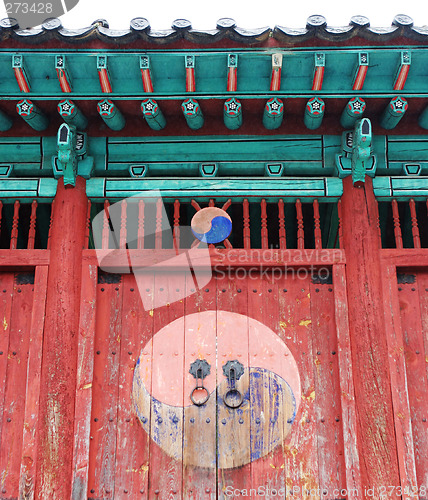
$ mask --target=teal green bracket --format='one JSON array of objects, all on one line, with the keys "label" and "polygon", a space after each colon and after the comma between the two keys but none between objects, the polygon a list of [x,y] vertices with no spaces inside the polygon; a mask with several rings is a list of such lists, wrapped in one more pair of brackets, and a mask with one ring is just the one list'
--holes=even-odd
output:
[{"label": "teal green bracket", "polygon": [[77,130],[83,130],[87,128],[88,122],[87,118],[83,114],[74,102],[68,99],[66,99],[59,102],[57,108],[60,115],[67,124],[76,127]]},{"label": "teal green bracket", "polygon": [[342,113],[340,121],[343,128],[348,129],[354,128],[356,121],[362,118],[363,115],[366,108],[366,103],[361,97],[355,97],[349,100]]},{"label": "teal green bracket", "polygon": [[147,99],[142,101],[141,106],[141,110],[143,114],[144,118],[151,129],[156,130],[162,130],[166,125],[166,120],[158,104],[155,100],[151,99]]},{"label": "teal green bracket", "polygon": [[58,156],[52,157],[52,166],[55,178],[64,177],[64,184],[75,186],[76,174],[86,179],[90,178],[94,169],[94,160],[91,156],[85,157],[86,153],[86,134],[81,134],[76,132],[75,128],[66,124],[62,124],[58,130],[57,141]]},{"label": "teal green bracket", "polygon": [[275,97],[267,101],[265,105],[263,117],[263,124],[266,129],[271,130],[279,128],[283,121],[284,107],[283,101],[280,99]]},{"label": "teal green bracket", "polygon": [[284,165],[281,163],[269,163],[265,165],[265,176],[272,177],[280,177],[283,175],[284,171]]},{"label": "teal green bracket", "polygon": [[325,104],[323,100],[317,97],[312,97],[307,103],[305,108],[304,121],[306,127],[311,130],[317,129],[321,126],[325,110]]},{"label": "teal green bracket", "polygon": [[13,170],[13,165],[9,164],[0,164],[0,178],[9,178]]},{"label": "teal green bracket", "polygon": [[201,176],[204,177],[213,177],[217,176],[218,172],[218,165],[215,163],[205,163],[199,165],[199,171]]},{"label": "teal green bracket", "polygon": [[343,193],[342,180],[337,178],[320,177],[314,178],[309,177],[256,179],[252,178],[230,179],[223,179],[220,184],[218,179],[200,178],[165,179],[161,178],[130,179],[94,178],[87,181],[87,194],[90,199],[97,201],[102,201],[106,199],[121,199],[141,193],[144,196],[159,196],[159,190],[163,199],[174,199],[179,198],[183,200],[216,198],[218,200],[226,200],[233,196],[238,202],[248,197],[248,186],[251,186],[251,200],[258,201],[264,198],[276,200],[280,198],[286,198],[290,201],[303,198],[308,201],[317,199],[321,202],[337,201]]},{"label": "teal green bracket", "polygon": [[381,116],[380,121],[381,126],[385,129],[389,130],[395,128],[400,121],[403,117],[408,108],[408,104],[407,100],[400,96],[396,96],[390,101]]},{"label": "teal green bracket", "polygon": [[76,133],[75,128],[63,123],[59,128],[57,138],[58,154],[57,158],[53,158],[53,163],[54,173],[56,170],[58,176],[62,174],[64,178],[64,185],[70,185],[75,186],[77,171],[76,137]]},{"label": "teal green bracket", "polygon": [[403,173],[404,175],[413,176],[417,176],[421,175],[422,171],[422,165],[419,163],[410,163],[408,164],[404,164],[403,169]]},{"label": "teal green bracket", "polygon": [[10,129],[13,123],[12,119],[5,113],[4,112],[0,110],[0,131],[6,131]]},{"label": "teal green bracket", "polygon": [[129,172],[132,178],[141,178],[146,176],[148,172],[148,169],[146,165],[131,165],[129,168]]},{"label": "teal green bracket", "polygon": [[242,106],[239,100],[235,98],[230,98],[225,101],[224,106],[224,110],[223,114],[224,118],[224,123],[227,128],[231,130],[235,130],[240,128],[243,122],[242,111]]},{"label": "teal green bracket", "polygon": [[23,99],[18,102],[16,106],[16,109],[18,113],[34,130],[41,131],[45,130],[48,126],[49,122],[48,118],[44,115],[40,109],[31,101],[27,99]]},{"label": "teal green bracket", "polygon": [[181,106],[184,117],[190,129],[195,130],[202,128],[204,121],[203,113],[199,104],[195,99],[188,99],[184,100]]},{"label": "teal green bracket", "polygon": [[353,179],[353,184],[357,185],[365,182],[365,175],[375,177],[377,164],[376,157],[372,150],[372,144],[373,140],[371,123],[369,119],[365,118],[357,122],[352,132],[345,132],[342,136],[342,147],[343,153],[336,156],[336,168],[339,178],[343,178],[351,174]]},{"label": "teal green bracket", "polygon": [[124,117],[118,108],[110,99],[104,99],[98,103],[97,108],[98,112],[103,120],[109,128],[113,130],[118,131],[123,129],[125,125],[125,119]]}]

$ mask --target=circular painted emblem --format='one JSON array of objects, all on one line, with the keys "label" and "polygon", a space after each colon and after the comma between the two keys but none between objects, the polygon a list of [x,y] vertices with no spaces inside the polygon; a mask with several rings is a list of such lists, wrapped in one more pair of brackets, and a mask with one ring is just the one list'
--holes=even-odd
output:
[{"label": "circular painted emblem", "polygon": [[172,322],[157,332],[143,348],[135,369],[133,384],[133,402],[139,419],[152,440],[170,456],[191,466],[226,469],[238,467],[263,457],[283,442],[291,429],[301,400],[300,380],[296,361],[288,348],[275,332],[260,322],[244,315],[223,311],[207,311],[187,315]]},{"label": "circular painted emblem", "polygon": [[223,241],[230,235],[232,228],[232,222],[230,217],[225,210],[215,207],[207,207],[198,211],[193,217],[191,223],[191,228],[193,233],[196,238],[203,242],[216,244]]}]

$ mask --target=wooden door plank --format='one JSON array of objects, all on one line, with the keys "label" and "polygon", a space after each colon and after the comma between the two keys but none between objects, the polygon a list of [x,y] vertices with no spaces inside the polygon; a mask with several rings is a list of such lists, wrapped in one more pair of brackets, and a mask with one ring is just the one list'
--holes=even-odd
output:
[{"label": "wooden door plank", "polygon": [[[217,285],[215,277],[207,275],[205,280],[203,273],[198,272],[198,282],[208,282],[202,289],[194,287],[192,276],[188,275],[186,279],[187,296],[185,302],[185,317],[184,322],[185,328],[184,389],[183,458],[184,463],[183,474],[183,498],[195,500],[208,499],[216,499],[216,467],[217,463],[216,450],[216,432],[217,428],[216,415],[217,377],[216,363],[216,305]],[[202,381],[210,395],[209,399],[203,406],[195,406],[190,399],[190,390],[196,386],[196,381],[189,373],[190,365],[197,359],[204,359],[210,364],[210,374]],[[199,397],[203,396],[202,390]]]},{"label": "wooden door plank", "polygon": [[295,277],[290,273],[283,276],[278,280],[280,316],[280,335],[289,347],[297,363],[300,375],[302,399],[300,407],[290,433],[284,446],[285,447],[287,496],[292,492],[304,498],[306,491],[311,491],[311,499],[319,499],[319,473],[317,451],[316,430],[315,397],[314,360],[312,354],[312,324],[310,306],[310,292],[309,273],[304,272]]},{"label": "wooden door plank", "polygon": [[123,287],[123,283],[98,283],[96,301],[96,330],[94,347],[95,353],[92,392],[91,433],[90,449],[89,453],[88,494],[89,498],[115,498],[116,441],[119,361],[120,355],[121,323]]},{"label": "wooden door plank", "polygon": [[[147,277],[145,285],[149,290],[137,288],[134,275],[123,275],[123,282],[124,291],[123,302],[120,364],[117,443],[116,460],[116,492],[117,498],[148,498],[149,442],[149,434],[143,429],[135,408],[134,402],[131,396],[133,389],[133,379],[136,363],[146,344],[151,341],[153,334],[153,316],[149,307],[144,308],[140,297],[140,293],[148,294],[144,302],[147,307],[147,300],[153,292],[154,280]],[[149,388],[151,374],[149,374]],[[143,414],[141,418],[147,418]]]},{"label": "wooden door plank", "polygon": [[[9,346],[11,325],[10,326],[12,304],[14,281],[14,274],[4,272],[0,274],[0,354],[0,415],[3,415],[4,411],[5,396]],[[1,437],[3,422],[3,418],[0,418],[0,437]]]},{"label": "wooden door plank", "polygon": [[39,407],[40,385],[42,362],[42,350],[47,286],[48,266],[38,266],[35,271],[34,290],[31,318],[31,324],[29,332],[29,345],[27,371],[27,378],[25,404],[23,434],[22,456],[20,470],[20,481],[19,490],[20,498],[34,499],[35,491],[36,468],[37,462],[37,431],[39,419]]},{"label": "wooden door plank", "polygon": [[[251,486],[256,489],[260,486],[268,499],[274,496],[285,496],[286,486],[285,482],[286,476],[283,446],[291,424],[287,423],[288,417],[282,409],[287,406],[286,396],[283,391],[278,391],[270,371],[261,370],[257,371],[257,367],[264,367],[264,360],[266,356],[273,357],[276,353],[269,351],[264,353],[263,338],[259,344],[255,335],[249,335],[250,364],[253,368],[250,387],[251,411]],[[280,328],[279,321],[278,281],[274,279],[271,273],[266,279],[262,276],[255,277],[249,282],[248,307],[250,316],[268,327],[277,334]],[[274,427],[276,427],[279,435],[279,445],[276,444],[277,436]],[[255,332],[250,326],[250,333]]]},{"label": "wooden door plank", "polygon": [[[161,499],[182,497],[183,452],[182,448],[183,430],[183,369],[175,373],[169,369],[169,363],[173,357],[177,366],[183,367],[184,361],[184,321],[178,329],[175,343],[164,344],[158,335],[159,330],[178,318],[182,318],[184,314],[184,302],[181,298],[182,289],[185,283],[184,273],[177,272],[161,273],[157,272],[154,279],[154,302],[155,308],[153,312],[154,327],[152,373],[152,395],[155,380],[164,393],[173,392],[178,403],[177,406],[166,405],[152,397],[151,405],[150,430],[152,438],[150,442],[149,496]],[[168,454],[163,449],[168,449]]]},{"label": "wooden door plank", "polygon": [[0,453],[0,470],[2,471],[0,488],[8,498],[18,497],[21,459],[26,390],[27,364],[30,334],[31,316],[33,301],[33,284],[15,284],[14,285],[10,323],[10,335],[6,381],[5,398],[3,418],[3,428]]},{"label": "wooden door plank", "polygon": [[419,293],[428,294],[419,286],[419,275],[417,274],[415,283],[403,283],[398,285],[398,295],[400,308],[405,358],[411,422],[413,437],[414,452],[417,482],[419,486],[428,485],[428,443],[427,434],[428,426],[427,422],[428,398],[428,385],[425,356],[424,333],[422,329],[421,308],[419,298]]},{"label": "wooden door plank", "polygon": [[403,492],[403,499],[417,498],[415,493],[417,486],[411,418],[409,404],[409,398],[406,377],[406,364],[404,354],[403,336],[401,322],[396,269],[395,265],[384,265],[382,271],[383,298],[385,306],[384,310],[387,341],[391,391],[392,395],[395,429],[396,443],[398,454],[398,462],[400,474],[400,482]]},{"label": "wooden door plank", "polygon": [[[245,277],[240,279],[236,275],[228,273],[219,273],[217,280],[217,337],[218,341],[217,352],[217,411],[218,433],[218,498],[228,498],[227,493],[231,488],[239,490],[248,489],[251,484],[250,416],[251,412],[249,397],[249,369],[248,320],[248,281]],[[223,373],[223,366],[230,360],[236,360],[243,364],[245,368],[244,374],[236,383],[236,387],[245,397],[242,405],[236,409],[230,409],[224,405],[223,396],[229,387],[228,382]],[[230,312],[243,315],[243,319],[235,327],[233,317],[220,316],[220,312]],[[243,332],[238,332],[235,328],[242,328]]]},{"label": "wooden door plank", "polygon": [[357,419],[353,378],[350,340],[345,268],[343,264],[333,265],[334,300],[335,302],[335,320],[337,332],[337,350],[342,413],[341,417],[343,429],[344,453],[346,469],[346,486],[348,493],[349,500],[353,499],[357,500],[361,497],[362,487],[361,474],[357,438]]},{"label": "wooden door plank", "polygon": [[315,408],[317,423],[318,463],[319,461],[320,486],[322,494],[333,496],[333,491],[338,492],[346,488],[346,469],[344,455],[344,449],[341,398],[338,358],[337,352],[338,348],[335,319],[335,304],[332,284],[310,284],[313,345],[313,354],[315,366]]},{"label": "wooden door plank", "polygon": [[93,391],[94,354],[96,307],[97,277],[97,265],[84,261],[82,265],[82,279],[79,326],[77,368],[75,410],[74,443],[72,473],[72,500],[84,500],[88,495],[88,478],[92,403]]}]

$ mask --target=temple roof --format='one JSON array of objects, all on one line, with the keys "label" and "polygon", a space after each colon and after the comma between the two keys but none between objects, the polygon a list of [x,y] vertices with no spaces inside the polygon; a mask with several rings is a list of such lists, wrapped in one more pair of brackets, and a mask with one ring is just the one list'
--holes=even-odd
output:
[{"label": "temple roof", "polygon": [[190,21],[183,19],[178,19],[173,22],[171,29],[153,31],[148,20],[142,17],[132,19],[128,29],[116,30],[110,29],[108,23],[103,19],[95,21],[89,26],[79,29],[68,29],[62,26],[61,20],[54,18],[46,20],[40,27],[29,29],[20,29],[17,20],[7,18],[0,21],[0,43],[11,41],[27,44],[38,44],[47,42],[84,43],[99,41],[111,44],[131,44],[138,41],[156,45],[162,45],[185,41],[200,45],[209,45],[228,42],[247,45],[305,44],[309,42],[317,45],[325,43],[341,43],[376,44],[392,43],[396,46],[404,41],[408,44],[422,43],[428,41],[428,26],[414,26],[412,18],[406,15],[395,15],[391,26],[382,28],[372,27],[368,18],[363,16],[353,16],[348,26],[336,27],[329,26],[325,18],[319,14],[308,17],[306,27],[299,29],[278,25],[273,28],[245,29],[238,27],[233,19],[227,18],[220,19],[213,30],[202,30],[194,29]]}]

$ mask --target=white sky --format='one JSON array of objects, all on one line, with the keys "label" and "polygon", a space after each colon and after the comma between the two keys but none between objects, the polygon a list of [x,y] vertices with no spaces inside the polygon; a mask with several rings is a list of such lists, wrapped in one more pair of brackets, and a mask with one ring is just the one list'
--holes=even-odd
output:
[{"label": "white sky", "polygon": [[[356,1],[318,0],[263,0],[259,1],[251,0],[129,0],[80,0],[77,6],[61,18],[63,25],[68,28],[83,28],[96,19],[103,18],[109,22],[110,27],[115,29],[128,28],[130,20],[134,17],[147,17],[153,29],[167,29],[176,18],[185,18],[191,21],[194,28],[203,29],[214,29],[218,19],[222,17],[233,17],[239,27],[250,29],[259,27],[280,25],[290,27],[304,27],[308,16],[314,14],[323,14],[330,26],[346,26],[353,15],[363,15],[369,18],[373,27],[389,27],[396,14],[406,14],[412,17],[416,26],[428,25],[428,4],[423,0],[360,0]],[[6,17],[4,8],[0,8],[0,18]],[[31,3],[35,0],[19,0]]]}]

